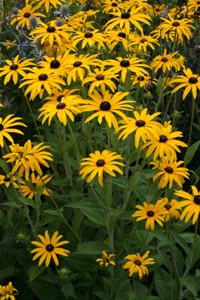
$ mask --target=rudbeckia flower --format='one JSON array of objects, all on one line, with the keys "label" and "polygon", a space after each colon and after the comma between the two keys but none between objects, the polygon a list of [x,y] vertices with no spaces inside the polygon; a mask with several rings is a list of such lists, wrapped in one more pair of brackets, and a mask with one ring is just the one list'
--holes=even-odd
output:
[{"label": "rudbeckia flower", "polygon": [[138,36],[140,35],[134,37],[134,39],[131,43],[130,41],[130,46],[138,46],[138,50],[140,51],[147,52],[149,47],[150,48],[153,50],[155,49],[155,48],[154,44],[159,46],[159,44],[158,40],[149,35],[140,34],[142,35]]},{"label": "rudbeckia flower", "polygon": [[48,56],[44,56],[42,62],[41,60],[38,64],[38,66],[45,69],[49,69],[53,71],[51,72],[58,73],[58,75],[63,74],[65,72],[68,58],[69,54],[67,53],[63,54],[65,55],[57,55],[56,57]]},{"label": "rudbeckia flower", "polygon": [[34,255],[32,260],[35,260],[40,257],[40,259],[38,265],[40,266],[45,260],[45,264],[47,268],[48,267],[52,259],[58,267],[59,263],[57,255],[67,256],[70,252],[69,250],[59,247],[61,246],[69,243],[69,241],[59,241],[63,236],[59,234],[56,230],[51,238],[50,237],[47,229],[44,236],[38,234],[38,239],[39,237],[40,241],[32,241],[31,243],[37,247],[30,252],[35,254]]},{"label": "rudbeckia flower", "polygon": [[183,100],[185,100],[185,99],[190,92],[192,92],[192,95],[194,99],[196,99],[198,90],[200,90],[200,76],[197,74],[192,74],[194,73],[190,70],[192,69],[186,68],[188,69],[183,70],[184,75],[180,75],[171,80],[170,83],[179,83],[179,85],[173,89],[172,93],[174,93],[178,91],[180,89],[185,88],[183,94]]},{"label": "rudbeckia flower", "polygon": [[183,199],[177,203],[177,208],[180,208],[185,207],[182,212],[181,215],[180,220],[186,219],[183,221],[187,222],[192,219],[192,224],[195,224],[197,221],[199,217],[200,211],[200,192],[195,186],[191,186],[192,190],[192,192],[191,194],[182,190],[176,190],[174,194],[179,197]]},{"label": "rudbeckia flower", "polygon": [[103,46],[104,48],[105,39],[104,35],[96,29],[93,29],[95,30],[84,32],[77,32],[72,38],[72,47],[75,46],[73,47],[77,46],[78,43],[81,42],[81,48],[84,49],[87,45],[90,47],[95,46],[93,45],[97,44],[97,49],[100,50]]},{"label": "rudbeckia flower", "polygon": [[141,138],[144,143],[154,134],[156,128],[160,125],[158,122],[152,120],[161,113],[157,112],[151,115],[147,113],[147,108],[145,108],[139,113],[138,111],[134,111],[133,114],[134,114],[134,118],[129,117],[128,120],[125,125],[122,125],[117,131],[123,130],[120,132],[118,139],[122,138],[123,140],[127,138],[131,133],[136,132],[135,135],[135,147],[138,148]]},{"label": "rudbeckia flower", "polygon": [[81,169],[79,173],[82,177],[84,179],[86,175],[90,174],[88,178],[87,179],[87,183],[91,182],[97,174],[98,176],[98,181],[101,186],[103,186],[103,177],[104,173],[107,173],[112,176],[116,176],[114,172],[115,171],[121,174],[123,174],[122,170],[117,166],[124,166],[124,164],[123,163],[118,161],[123,159],[120,155],[115,152],[112,152],[108,150],[104,150],[101,152],[97,150],[93,153],[89,153],[90,158],[83,158],[80,164]]},{"label": "rudbeckia flower", "polygon": [[140,76],[135,75],[131,77],[132,82],[132,86],[137,85],[138,85],[142,88],[146,89],[149,85],[151,86],[156,85],[156,79],[152,79],[151,76],[148,75]]},{"label": "rudbeckia flower", "polygon": [[130,260],[123,265],[123,269],[129,269],[129,277],[131,277],[134,273],[138,274],[141,280],[144,275],[148,275],[149,273],[149,269],[148,271],[147,265],[151,265],[156,263],[155,262],[153,258],[148,257],[150,252],[149,250],[147,251],[146,251],[144,255],[141,256],[139,253],[134,254],[130,254],[125,257],[125,259]]},{"label": "rudbeckia flower", "polygon": [[0,294],[1,298],[0,299],[3,300],[15,300],[15,296],[13,295],[16,295],[18,293],[16,288],[14,288],[12,282],[9,282],[9,284],[4,286],[0,285]]},{"label": "rudbeckia flower", "polygon": [[48,168],[49,166],[50,165],[46,162],[48,161],[52,161],[53,160],[51,152],[45,151],[44,150],[50,147],[46,145],[43,144],[45,143],[40,143],[34,146],[33,147],[30,140],[29,140],[23,145],[25,146],[21,146],[18,144],[13,144],[9,146],[11,153],[4,155],[3,157],[9,164],[9,162],[14,164],[12,170],[12,175],[16,172],[18,172],[19,177],[22,177],[24,173],[25,175],[25,179],[29,178],[30,171],[34,172],[35,171],[40,175],[42,175],[42,170],[40,164]]},{"label": "rudbeckia flower", "polygon": [[42,7],[44,6],[47,13],[49,12],[51,7],[54,6],[52,7],[57,8],[57,6],[62,5],[62,3],[66,2],[66,0],[36,0],[37,3],[38,1],[38,7]]},{"label": "rudbeckia flower", "polygon": [[121,3],[121,0],[105,0],[103,1],[102,2],[102,7],[103,11],[102,12],[106,14],[116,12],[120,12],[120,10],[123,6],[125,4]]},{"label": "rudbeckia flower", "polygon": [[119,29],[117,30],[113,30],[105,32],[106,41],[106,45],[111,51],[113,50],[115,46],[119,46],[117,47],[123,46],[126,51],[131,50],[130,42],[134,40],[135,34],[134,34],[129,33],[128,35],[124,29]]},{"label": "rudbeckia flower", "polygon": [[167,50],[165,48],[164,51],[163,55],[157,55],[152,61],[150,65],[153,69],[156,74],[159,69],[161,69],[165,73],[166,71],[170,71],[173,68],[177,71],[181,70],[180,69],[180,65],[178,60],[174,57],[179,52],[170,53],[172,54],[167,54]]},{"label": "rudbeckia flower", "polygon": [[152,13],[156,16],[160,16],[161,13],[166,9],[166,5],[164,4],[158,5],[160,4],[154,4],[152,7]]},{"label": "rudbeckia flower", "polygon": [[99,266],[105,265],[103,266],[108,267],[110,264],[114,266],[117,264],[112,260],[113,255],[114,256],[116,255],[114,254],[109,254],[105,251],[102,252],[102,257],[97,259],[96,258],[96,262],[97,262],[101,265]]},{"label": "rudbeckia flower", "polygon": [[118,122],[115,116],[115,114],[120,116],[123,120],[127,121],[127,116],[121,111],[124,110],[132,110],[133,107],[129,104],[135,101],[129,100],[121,100],[128,95],[128,92],[118,92],[113,95],[112,95],[107,91],[105,91],[103,96],[101,96],[101,95],[98,91],[94,90],[93,94],[89,96],[93,99],[91,100],[85,100],[86,104],[81,106],[81,111],[84,112],[94,111],[94,113],[85,120],[85,124],[86,123],[97,117],[98,119],[98,123],[101,124],[104,117],[110,129],[112,125],[117,131],[118,127]]},{"label": "rudbeckia flower", "polygon": [[0,185],[5,185],[7,188],[11,186],[9,185],[14,185],[12,186],[16,187],[16,183],[14,183],[18,180],[17,179],[15,176],[14,177],[12,173],[9,173],[5,175],[0,175]]},{"label": "rudbeckia flower", "polygon": [[19,59],[19,55],[17,55],[14,59],[13,61],[9,60],[6,60],[7,65],[4,66],[0,68],[0,77],[6,75],[4,79],[4,83],[5,85],[12,79],[15,85],[16,84],[17,84],[19,74],[20,75],[23,77],[26,77],[26,75],[25,71],[31,71],[31,66],[35,65],[32,61],[32,59],[21,60]]},{"label": "rudbeckia flower", "polygon": [[177,206],[179,202],[177,200],[173,199],[171,201],[167,200],[169,199],[165,197],[160,199],[156,202],[160,202],[159,201],[163,204],[164,204],[165,209],[170,213],[168,214],[166,214],[165,217],[165,222],[166,222],[170,221],[168,220],[174,217],[177,219],[180,219],[180,211],[179,213],[178,208]]},{"label": "rudbeckia flower", "polygon": [[155,223],[158,223],[162,228],[165,217],[165,216],[169,214],[169,213],[164,206],[164,203],[159,201],[158,201],[154,204],[144,202],[143,205],[136,205],[137,210],[138,209],[132,216],[137,218],[136,220],[137,222],[140,221],[146,220],[145,227],[146,230],[148,230],[149,228],[154,231]]},{"label": "rudbeckia flower", "polygon": [[14,143],[14,141],[10,134],[10,133],[14,133],[23,134],[21,135],[25,134],[20,130],[12,127],[18,126],[22,126],[27,127],[24,123],[18,121],[22,119],[19,117],[13,117],[14,115],[12,114],[10,115],[9,115],[4,119],[3,120],[0,116],[0,145],[3,149],[4,145],[4,138],[8,139],[11,143]]},{"label": "rudbeckia flower", "polygon": [[176,182],[181,188],[186,179],[183,178],[189,178],[189,176],[188,169],[184,167],[180,167],[180,165],[184,163],[184,161],[175,161],[173,157],[169,158],[165,156],[163,156],[160,161],[156,160],[155,162],[151,162],[152,165],[154,165],[153,169],[158,169],[158,171],[153,177],[153,181],[154,183],[157,179],[157,178],[161,177],[158,186],[159,190],[165,188],[168,184],[169,188],[172,188],[174,182]]}]

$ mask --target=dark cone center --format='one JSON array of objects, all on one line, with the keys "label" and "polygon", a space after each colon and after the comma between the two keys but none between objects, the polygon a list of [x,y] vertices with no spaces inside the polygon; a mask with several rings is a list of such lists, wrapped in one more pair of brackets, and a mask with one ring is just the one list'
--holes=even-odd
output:
[{"label": "dark cone center", "polygon": [[143,38],[139,41],[142,43],[143,43],[147,42],[147,39],[145,38]]},{"label": "dark cone center", "polygon": [[138,76],[137,79],[139,81],[143,81],[145,78],[142,76]]},{"label": "dark cone center", "polygon": [[47,74],[40,74],[38,78],[40,81],[46,81],[48,78]]},{"label": "dark cone center", "polygon": [[137,120],[136,123],[137,128],[138,127],[142,127],[145,126],[145,121],[143,120]]},{"label": "dark cone center", "polygon": [[101,167],[105,165],[105,161],[101,159],[99,159],[96,163],[97,168],[98,167]]},{"label": "dark cone center", "polygon": [[165,63],[166,62],[168,61],[168,58],[164,57],[160,60]]},{"label": "dark cone center", "polygon": [[121,14],[121,18],[124,19],[129,19],[130,17],[130,13],[128,12],[124,12]]},{"label": "dark cone center", "polygon": [[168,139],[167,138],[165,135],[160,135],[159,138],[159,142],[163,143],[167,142]]},{"label": "dark cone center", "polygon": [[60,66],[60,62],[57,60],[53,60],[52,62],[51,60],[50,67],[54,69],[61,67]]},{"label": "dark cone center", "polygon": [[62,102],[58,103],[59,104],[55,107],[58,109],[64,109],[66,106],[66,104]]},{"label": "dark cone center", "polygon": [[2,124],[0,124],[0,131],[4,129],[2,128],[4,128]]},{"label": "dark cone center", "polygon": [[111,107],[111,104],[109,102],[105,101],[103,101],[100,105],[100,109],[104,111],[109,111]]},{"label": "dark cone center", "polygon": [[111,5],[111,6],[116,7],[117,7],[118,4],[115,2],[114,1]]},{"label": "dark cone center", "polygon": [[164,207],[168,210],[170,210],[171,206],[170,204],[166,204]]},{"label": "dark cone center", "polygon": [[18,65],[17,64],[13,64],[10,66],[10,70],[17,70],[18,69]]},{"label": "dark cone center", "polygon": [[47,32],[50,33],[51,33],[55,32],[56,28],[53,26],[48,26],[47,28]]},{"label": "dark cone center", "polygon": [[75,61],[73,64],[74,67],[78,67],[82,65],[82,62],[80,61]]},{"label": "dark cone center", "polygon": [[4,182],[10,182],[10,178],[9,177],[5,177],[4,180]]},{"label": "dark cone center", "polygon": [[24,14],[24,18],[28,18],[32,15],[31,14],[27,12]]},{"label": "dark cone center", "polygon": [[130,65],[130,64],[129,60],[124,60],[126,59],[122,60],[120,63],[120,66],[125,67],[129,67]]},{"label": "dark cone center", "polygon": [[172,23],[172,26],[176,27],[180,26],[180,23],[177,21],[176,21]]},{"label": "dark cone center", "polygon": [[199,205],[200,203],[200,195],[196,195],[195,197],[194,195],[194,203]]},{"label": "dark cone center", "polygon": [[196,77],[190,77],[189,79],[189,83],[192,84],[196,84],[198,81]]},{"label": "dark cone center", "polygon": [[173,172],[173,168],[170,167],[166,167],[165,170],[167,173],[172,174]]},{"label": "dark cone center", "polygon": [[60,102],[61,102],[61,101],[64,96],[65,95],[60,95],[57,97],[57,101]]},{"label": "dark cone center", "polygon": [[94,35],[90,32],[86,32],[88,33],[85,33],[84,37],[85,35],[85,38],[92,38],[93,36]]},{"label": "dark cone center", "polygon": [[149,217],[153,217],[155,213],[153,212],[155,211],[149,210],[147,213],[148,218]]},{"label": "dark cone center", "polygon": [[54,246],[52,244],[48,244],[46,247],[46,249],[48,252],[52,252],[54,250]]},{"label": "dark cone center", "polygon": [[104,75],[99,74],[99,75],[96,76],[96,80],[100,80],[98,81],[103,80],[104,80]]},{"label": "dark cone center", "polygon": [[118,36],[122,38],[126,38],[126,34],[124,32],[120,32],[119,34],[118,32]]},{"label": "dark cone center", "polygon": [[141,261],[139,260],[135,260],[134,263],[135,265],[140,266],[141,265]]}]

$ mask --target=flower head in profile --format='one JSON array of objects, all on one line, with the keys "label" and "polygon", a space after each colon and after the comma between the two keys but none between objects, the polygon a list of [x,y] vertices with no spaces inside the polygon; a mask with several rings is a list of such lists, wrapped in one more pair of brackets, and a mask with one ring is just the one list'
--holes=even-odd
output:
[{"label": "flower head in profile", "polygon": [[4,155],[3,157],[9,164],[9,162],[14,164],[12,170],[12,174],[16,173],[17,171],[20,178],[24,174],[25,174],[25,178],[28,180],[30,171],[34,172],[35,170],[40,176],[43,173],[40,165],[42,165],[48,168],[49,166],[48,162],[46,161],[53,161],[52,154],[49,152],[45,150],[50,147],[46,145],[43,144],[45,143],[40,143],[33,146],[30,140],[29,140],[23,145],[25,146],[21,146],[18,144],[13,144],[9,146],[11,153]]},{"label": "flower head in profile", "polygon": [[5,76],[4,81],[5,86],[12,78],[14,84],[17,84],[19,77],[20,74],[22,77],[26,77],[26,72],[24,71],[30,71],[31,69],[30,67],[34,65],[34,64],[32,61],[32,59],[27,59],[25,60],[19,59],[19,55],[18,55],[12,60],[14,61],[8,60],[6,60],[6,65],[0,68],[0,77]]},{"label": "flower head in profile", "polygon": [[101,265],[99,266],[105,265],[103,266],[108,267],[110,264],[114,266],[117,264],[112,260],[113,255],[114,256],[116,255],[114,254],[109,254],[105,251],[103,251],[102,254],[101,258],[96,259],[96,263],[97,262]]},{"label": "flower head in profile", "polygon": [[178,138],[182,137],[183,135],[181,131],[173,131],[172,127],[170,123],[171,122],[165,122],[165,124],[160,126],[154,131],[154,135],[150,138],[152,139],[148,141],[141,147],[144,148],[148,148],[146,153],[146,157],[149,157],[153,152],[153,160],[155,161],[158,156],[162,157],[165,155],[169,157],[171,156],[175,159],[177,159],[177,152],[179,153],[181,152],[179,147],[187,147],[187,144],[177,139]]},{"label": "flower head in profile", "polygon": [[189,176],[188,169],[184,167],[180,167],[180,165],[184,163],[184,161],[177,161],[172,157],[168,158],[167,156],[163,156],[160,160],[161,161],[156,160],[150,164],[154,165],[153,169],[157,169],[158,171],[153,177],[153,182],[155,182],[160,176],[160,180],[158,184],[158,188],[161,189],[165,188],[168,185],[170,189],[174,185],[172,184],[177,183],[181,188],[185,180],[184,178],[189,178]]},{"label": "flower head in profile", "polygon": [[0,299],[3,300],[15,300],[15,295],[18,293],[16,288],[14,288],[12,282],[9,282],[9,284],[4,286],[0,285]]},{"label": "flower head in profile", "polygon": [[0,145],[3,149],[4,145],[4,138],[8,139],[11,143],[14,143],[14,141],[10,133],[14,133],[23,134],[21,135],[25,134],[20,130],[12,127],[18,126],[22,126],[27,127],[24,123],[20,122],[21,118],[19,117],[12,117],[15,115],[11,114],[4,119],[3,120],[1,116],[0,119]]},{"label": "flower head in profile", "polygon": [[133,114],[134,114],[134,118],[129,117],[128,120],[125,125],[122,125],[116,132],[121,131],[118,138],[126,139],[131,133],[135,132],[135,147],[138,148],[141,138],[144,143],[153,135],[156,128],[160,125],[158,122],[152,120],[161,113],[157,112],[151,115],[147,113],[147,108],[145,108],[139,113],[138,111],[134,111]]},{"label": "flower head in profile", "polygon": [[48,267],[52,259],[57,266],[59,265],[59,261],[57,255],[67,256],[70,252],[69,250],[59,247],[61,246],[69,243],[69,241],[58,241],[63,237],[62,235],[58,235],[58,231],[55,231],[51,238],[49,235],[48,229],[47,231],[46,229],[44,237],[43,235],[38,235],[39,240],[41,241],[32,241],[31,243],[37,247],[30,252],[35,254],[34,255],[32,260],[35,260],[40,257],[38,265],[40,266],[45,260],[45,264],[47,268]]},{"label": "flower head in profile", "polygon": [[121,111],[123,110],[127,111],[128,110],[132,110],[133,107],[130,104],[135,101],[129,100],[121,100],[128,95],[128,92],[117,92],[113,95],[108,92],[110,91],[104,91],[103,96],[96,90],[94,90],[92,95],[89,96],[93,99],[91,100],[85,100],[86,104],[81,106],[81,111],[83,112],[87,112],[94,111],[94,113],[85,120],[85,124],[86,123],[97,117],[98,119],[98,123],[101,124],[104,117],[110,129],[112,125],[116,131],[118,128],[118,122],[115,115],[116,115],[120,116],[123,120],[127,120],[127,116]]},{"label": "flower head in profile", "polygon": [[193,193],[189,193],[182,190],[176,190],[174,194],[182,199],[181,201],[177,203],[177,208],[181,208],[184,207],[183,211],[182,211],[180,219],[183,220],[183,218],[185,222],[189,222],[187,221],[192,220],[192,224],[195,224],[197,221],[199,217],[200,211],[200,192],[195,186],[191,186],[192,192]]},{"label": "flower head in profile", "polygon": [[98,181],[101,186],[103,186],[103,177],[104,173],[107,173],[112,176],[116,176],[117,175],[113,172],[115,171],[123,175],[123,171],[118,167],[120,166],[124,166],[124,164],[123,163],[118,161],[123,159],[120,155],[115,152],[112,152],[108,150],[104,150],[101,152],[97,150],[93,153],[89,153],[90,158],[83,158],[80,164],[81,169],[79,173],[81,175],[82,175],[83,180],[88,174],[90,174],[87,179],[87,183],[91,182],[97,174],[98,178]]},{"label": "flower head in profile", "polygon": [[145,227],[146,230],[150,229],[149,228],[154,231],[155,223],[157,223],[162,227],[165,220],[165,216],[168,215],[169,215],[169,213],[164,206],[166,204],[162,203],[164,202],[158,201],[154,204],[144,202],[143,205],[136,205],[137,210],[138,209],[134,214],[133,212],[132,217],[136,217],[137,218],[136,220],[137,222],[141,221],[146,220]]},{"label": "flower head in profile", "polygon": [[146,251],[144,255],[141,256],[139,253],[134,254],[130,254],[125,257],[125,259],[130,260],[123,265],[123,269],[129,269],[129,277],[131,277],[134,273],[138,274],[141,280],[144,275],[148,275],[149,273],[149,269],[148,271],[147,265],[151,265],[155,264],[155,263],[154,259],[149,257],[149,256],[150,250]]},{"label": "flower head in profile", "polygon": [[184,75],[180,75],[171,80],[170,83],[178,83],[178,85],[173,89],[172,93],[174,93],[183,88],[184,88],[183,96],[183,100],[185,100],[185,99],[190,92],[191,92],[194,99],[196,99],[198,90],[200,90],[200,76],[197,74],[192,74],[194,73],[190,70],[192,69],[186,68],[188,69],[183,70]]}]

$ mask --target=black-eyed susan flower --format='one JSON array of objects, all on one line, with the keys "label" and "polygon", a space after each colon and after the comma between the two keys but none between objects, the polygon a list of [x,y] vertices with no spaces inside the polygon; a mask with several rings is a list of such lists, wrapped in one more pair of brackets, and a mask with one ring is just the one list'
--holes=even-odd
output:
[{"label": "black-eyed susan flower", "polygon": [[53,69],[44,68],[40,68],[34,67],[26,76],[22,81],[23,81],[19,87],[20,88],[24,87],[24,86],[28,85],[28,86],[25,91],[25,95],[29,94],[30,92],[30,96],[29,100],[34,100],[38,95],[41,99],[45,90],[50,96],[52,93],[52,88],[55,88],[59,90],[62,90],[62,86],[66,85],[65,84],[64,80],[59,77],[57,73],[56,74],[51,70]]},{"label": "black-eyed susan flower", "polygon": [[18,176],[21,177],[25,174],[25,179],[29,178],[30,171],[34,172],[35,170],[40,176],[43,173],[40,165],[42,165],[48,168],[49,168],[49,165],[47,161],[51,161],[53,160],[52,155],[51,153],[45,150],[46,149],[50,147],[46,145],[43,144],[45,143],[40,143],[33,146],[30,140],[29,140],[23,145],[25,146],[21,146],[18,144],[13,144],[9,146],[11,153],[4,155],[3,158],[9,163],[13,163],[12,174],[13,174],[18,171]]},{"label": "black-eyed susan flower", "polygon": [[18,117],[12,117],[15,115],[11,114],[7,116],[6,116],[4,120],[1,116],[0,119],[0,145],[3,149],[4,145],[4,140],[5,138],[9,140],[12,144],[14,141],[11,135],[10,134],[12,133],[25,134],[20,130],[13,127],[17,126],[21,126],[28,127],[23,123],[18,121],[22,120],[22,118]]},{"label": "black-eyed susan flower", "polygon": [[15,300],[15,295],[19,293],[18,292],[16,288],[15,289],[12,282],[8,282],[10,283],[7,285],[3,285],[5,286],[0,285],[0,294],[1,300]]},{"label": "black-eyed susan flower", "polygon": [[156,85],[156,79],[152,78],[150,78],[152,77],[148,75],[140,76],[135,75],[131,77],[132,82],[132,86],[137,85],[138,85],[142,88],[146,89],[149,85],[150,86]]},{"label": "black-eyed susan flower", "polygon": [[128,92],[117,92],[113,95],[111,94],[107,91],[104,92],[103,97],[98,91],[94,90],[92,95],[91,93],[90,98],[91,96],[92,100],[85,100],[86,104],[81,106],[81,111],[84,112],[94,111],[94,113],[85,120],[85,124],[95,118],[98,118],[98,123],[101,124],[104,117],[109,127],[113,126],[116,131],[118,128],[118,122],[115,116],[115,115],[119,115],[123,120],[127,121],[127,116],[121,111],[124,110],[132,110],[132,106],[130,104],[135,101],[129,100],[121,100],[128,95]]},{"label": "black-eyed susan flower", "polygon": [[105,265],[103,266],[108,267],[110,264],[114,266],[117,264],[112,260],[113,256],[115,256],[115,254],[109,254],[105,251],[103,251],[102,254],[101,258],[96,259],[96,263],[97,262],[101,265],[99,266]]},{"label": "black-eyed susan flower", "polygon": [[13,14],[12,19],[10,23],[12,25],[15,23],[17,23],[17,28],[20,26],[25,27],[28,29],[30,29],[30,18],[33,17],[37,18],[40,17],[45,17],[45,15],[39,12],[37,12],[38,8],[38,6],[32,7],[34,6],[26,1],[26,5],[21,9],[19,9],[17,14]]},{"label": "black-eyed susan flower", "polygon": [[137,222],[141,221],[146,220],[145,227],[145,229],[149,229],[154,230],[155,224],[156,223],[157,223],[162,227],[163,227],[163,223],[165,219],[165,216],[169,214],[169,213],[165,208],[163,203],[159,201],[158,201],[154,204],[144,202],[143,205],[136,205],[137,210],[138,209],[134,214],[133,212],[132,217],[136,217],[137,218],[136,220]]},{"label": "black-eyed susan flower", "polygon": [[140,12],[141,8],[142,7],[137,7],[139,8],[134,8],[129,11],[128,10],[123,12],[120,11],[116,12],[112,12],[113,18],[110,19],[105,25],[105,30],[111,30],[118,26],[121,28],[125,28],[127,34],[128,33],[132,30],[131,29],[132,25],[136,28],[141,32],[143,32],[143,29],[140,23],[143,23],[149,25],[151,20],[150,16]]},{"label": "black-eyed susan flower", "polygon": [[42,190],[42,194],[48,196],[50,195],[51,191],[50,189],[46,187],[46,185],[52,178],[52,176],[48,175],[41,176],[31,172],[29,180],[27,180],[19,179],[17,184],[15,184],[15,187],[19,189],[24,197],[28,197],[29,199],[33,199],[37,194],[37,192]]},{"label": "black-eyed susan flower", "polygon": [[135,147],[138,148],[141,138],[144,143],[154,134],[155,130],[159,125],[159,123],[155,121],[152,120],[161,113],[157,112],[151,115],[147,113],[147,108],[145,108],[139,113],[138,111],[134,111],[133,114],[134,114],[134,118],[129,117],[128,120],[125,125],[120,126],[118,130],[116,132],[121,131],[118,138],[126,139],[131,133],[135,132]]},{"label": "black-eyed susan flower", "polygon": [[76,47],[78,43],[81,42],[81,48],[84,49],[87,45],[90,47],[91,47],[97,44],[97,49],[100,50],[103,46],[104,48],[105,39],[104,34],[97,30],[97,29],[93,29],[95,30],[84,32],[77,32],[72,38],[72,46]]},{"label": "black-eyed susan flower", "polygon": [[52,120],[52,119],[55,115],[58,117],[59,121],[65,125],[67,124],[68,118],[73,122],[74,122],[74,115],[81,113],[81,110],[79,109],[81,101],[82,101],[80,97],[81,96],[73,95],[68,95],[70,96],[65,96],[61,98],[60,102],[52,101],[45,103],[39,111],[41,112],[39,116],[39,118],[43,117],[42,121],[42,125],[48,118],[48,124],[49,126]]},{"label": "black-eyed susan flower", "polygon": [[176,190],[174,194],[182,199],[181,201],[177,203],[177,208],[180,208],[185,207],[182,212],[181,215],[180,219],[183,220],[183,218],[185,222],[187,222],[192,219],[192,224],[195,224],[197,221],[199,217],[200,211],[200,192],[195,186],[191,186],[192,192],[191,194],[188,193],[182,190]]},{"label": "black-eyed susan flower", "polygon": [[92,181],[97,174],[98,176],[98,181],[101,186],[103,186],[103,177],[104,173],[107,173],[112,176],[116,176],[117,175],[113,172],[115,171],[123,175],[123,171],[119,168],[119,166],[121,167],[125,165],[123,163],[118,161],[123,159],[121,155],[117,154],[116,152],[112,152],[108,150],[104,150],[101,152],[98,150],[93,153],[90,153],[88,158],[83,158],[80,164],[81,169],[79,173],[82,177],[84,179],[88,174],[87,183],[88,183]]},{"label": "black-eyed susan flower", "polygon": [[13,61],[10,60],[6,60],[6,65],[0,68],[0,77],[5,76],[4,80],[4,84],[6,84],[12,79],[14,84],[17,84],[19,77],[20,74],[22,77],[26,77],[26,72],[24,71],[30,71],[31,69],[30,67],[34,65],[34,64],[32,61],[32,59],[27,59],[25,60],[21,59],[20,61],[19,56],[18,54],[13,60]]},{"label": "black-eyed susan flower", "polygon": [[145,252],[145,254],[141,256],[142,255],[138,253],[134,254],[130,254],[125,257],[125,259],[130,260],[123,265],[123,269],[129,269],[129,277],[131,277],[134,273],[138,274],[141,280],[144,275],[148,275],[149,273],[149,269],[148,271],[147,265],[151,265],[155,264],[155,263],[154,259],[149,257],[150,250],[149,252],[149,250]]},{"label": "black-eyed susan flower", "polygon": [[5,175],[0,175],[0,185],[5,185],[7,188],[11,186],[9,185],[12,185],[16,187],[16,184],[15,183],[17,179],[12,173],[9,173]]},{"label": "black-eyed susan flower", "polygon": [[60,101],[61,103],[62,98],[65,97],[69,96],[75,92],[79,90],[77,89],[64,89],[61,91],[59,91],[55,88],[52,89],[52,94],[51,96],[47,96],[44,100],[48,100],[47,105],[50,101],[53,102],[57,102],[57,105]]},{"label": "black-eyed susan flower", "polygon": [[31,36],[34,36],[34,42],[36,42],[39,40],[41,45],[45,43],[45,42],[49,42],[50,46],[53,46],[54,42],[58,43],[58,44],[61,48],[62,44],[62,38],[66,40],[67,42],[69,39],[69,34],[67,33],[68,27],[66,27],[66,25],[57,26],[54,24],[46,24],[40,20],[39,23],[40,26],[37,27],[33,29],[30,33]]},{"label": "black-eyed susan flower", "polygon": [[38,7],[45,7],[45,9],[47,13],[49,12],[51,7],[54,6],[52,7],[57,8],[57,6],[62,4],[62,3],[67,1],[64,0],[36,0],[37,3],[38,1]]},{"label": "black-eyed susan flower", "polygon": [[160,4],[154,4],[152,7],[152,13],[156,16],[160,16],[161,13],[166,9],[166,5],[164,4],[158,5]]},{"label": "black-eyed susan flower", "polygon": [[167,54],[167,50],[165,48],[164,51],[163,55],[157,55],[152,61],[150,65],[153,69],[156,74],[159,69],[161,69],[165,73],[166,71],[170,71],[172,68],[179,72],[180,69],[180,65],[178,61],[175,56],[179,52],[175,52],[173,53]]},{"label": "black-eyed susan flower", "polygon": [[103,11],[102,12],[107,14],[110,13],[116,12],[120,12],[122,7],[123,7],[123,2],[122,4],[121,0],[106,0],[102,1],[102,7]]},{"label": "black-eyed susan flower", "polygon": [[145,35],[142,33],[141,35],[135,36],[133,41],[131,43],[130,41],[130,46],[137,46],[139,51],[147,52],[150,47],[153,51],[155,49],[155,45],[158,45],[159,47],[159,43],[157,39],[149,35]]},{"label": "black-eyed susan flower", "polygon": [[176,201],[178,200],[172,199],[170,202],[167,197],[165,197],[160,199],[156,202],[160,202],[159,201],[164,204],[165,209],[170,213],[168,214],[166,214],[165,217],[165,221],[168,222],[169,220],[170,219],[174,217],[174,218],[179,219],[180,219],[180,213],[178,209],[177,204],[180,202]]},{"label": "black-eyed susan flower", "polygon": [[62,74],[64,73],[66,69],[67,61],[69,54],[67,53],[63,55],[58,55],[55,57],[49,56],[45,56],[43,57],[43,61],[40,61],[38,64],[39,67],[46,69],[51,69],[54,73],[55,75],[56,71],[58,74]]},{"label": "black-eyed susan flower", "polygon": [[173,129],[170,123],[171,122],[167,122],[166,121],[164,125],[160,124],[160,126],[158,126],[154,132],[154,134],[149,141],[142,146],[142,148],[147,148],[146,157],[149,157],[153,152],[153,160],[155,161],[158,156],[161,157],[165,156],[170,157],[170,156],[174,158],[175,159],[177,159],[177,152],[179,153],[181,152],[179,147],[187,147],[187,144],[177,139],[178,138],[183,137],[183,135],[181,131],[173,131]]},{"label": "black-eyed susan flower", "polygon": [[31,243],[37,247],[30,252],[34,253],[33,260],[35,260],[40,257],[39,264],[38,262],[39,267],[45,260],[45,264],[47,268],[48,267],[52,259],[57,266],[59,265],[59,261],[57,255],[67,256],[70,252],[69,250],[59,247],[61,246],[69,243],[69,241],[58,241],[64,236],[62,235],[57,235],[60,233],[57,231],[55,231],[51,238],[50,238],[48,230],[47,231],[46,229],[44,237],[43,235],[38,235],[38,239],[39,238],[41,242],[37,241],[32,241]]},{"label": "black-eyed susan flower", "polygon": [[128,35],[125,30],[126,29],[115,29],[117,30],[106,31],[105,33],[106,41],[106,45],[111,51],[113,50],[115,46],[123,46],[126,51],[131,50],[130,43],[130,42],[134,40],[135,34],[129,33]]},{"label": "black-eyed susan flower", "polygon": [[145,70],[145,68],[149,68],[150,67],[146,64],[145,64],[143,59],[139,59],[138,57],[134,57],[128,58],[117,57],[116,60],[111,59],[106,61],[105,64],[111,66],[110,71],[114,73],[114,74],[119,73],[121,74],[121,78],[122,82],[125,82],[128,72],[137,74],[139,76],[149,75],[148,71]]},{"label": "black-eyed susan flower", "polygon": [[193,74],[193,73],[190,68],[186,68],[188,69],[183,70],[184,75],[180,75],[171,80],[170,84],[174,83],[178,83],[180,85],[178,85],[173,89],[172,93],[174,93],[178,91],[180,89],[185,88],[183,94],[183,100],[185,100],[185,99],[190,92],[191,92],[194,99],[196,99],[198,90],[200,90],[200,76],[197,74]]},{"label": "black-eyed susan flower", "polygon": [[160,176],[160,182],[159,180],[158,188],[162,189],[166,187],[168,185],[171,189],[174,183],[174,182],[178,184],[181,188],[185,180],[184,178],[189,178],[189,176],[188,169],[184,167],[180,167],[180,165],[184,163],[184,161],[177,161],[172,157],[168,158],[167,156],[163,156],[160,160],[160,161],[157,160],[150,163],[154,166],[153,169],[157,169],[158,171],[153,177],[153,182],[155,182]]}]

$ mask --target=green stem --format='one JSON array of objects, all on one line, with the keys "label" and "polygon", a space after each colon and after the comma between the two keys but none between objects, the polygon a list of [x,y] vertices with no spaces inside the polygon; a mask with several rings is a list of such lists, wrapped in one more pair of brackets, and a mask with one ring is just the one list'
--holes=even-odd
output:
[{"label": "green stem", "polygon": [[193,97],[192,102],[192,106],[191,117],[190,128],[188,142],[188,146],[190,146],[192,134],[192,130],[194,117],[195,105],[195,101]]},{"label": "green stem", "polygon": [[70,133],[71,138],[74,148],[76,155],[78,165],[80,162],[80,154],[78,146],[76,140],[74,133],[71,126],[70,122],[68,122],[68,126]]}]

